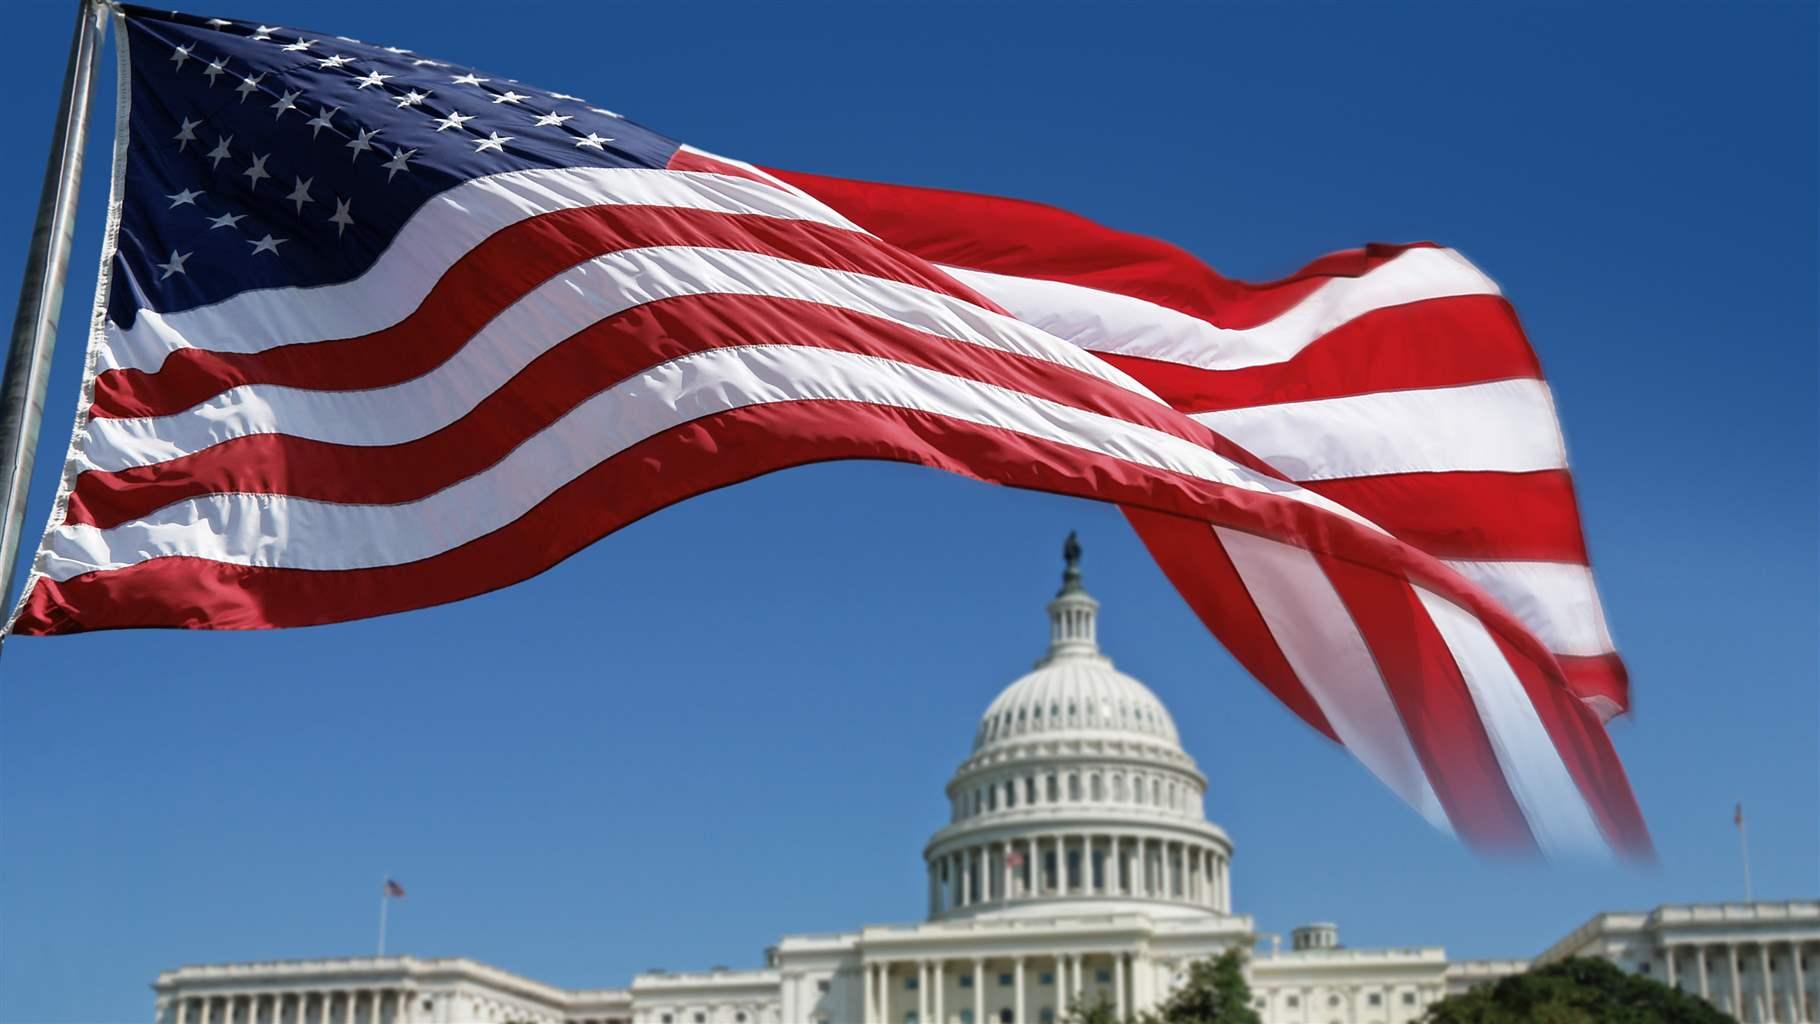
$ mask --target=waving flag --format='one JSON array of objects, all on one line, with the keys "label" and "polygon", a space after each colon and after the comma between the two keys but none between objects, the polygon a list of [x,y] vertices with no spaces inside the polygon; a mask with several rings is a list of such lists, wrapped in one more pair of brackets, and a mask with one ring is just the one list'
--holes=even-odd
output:
[{"label": "waving flag", "polygon": [[353,39],[126,7],[116,17],[126,84],[90,369],[60,494],[11,629],[36,635],[121,627],[264,628],[345,620],[455,600],[527,578],[622,525],[700,492],[805,462],[865,457],[919,463],[988,481],[1120,503],[1184,595],[1242,662],[1310,724],[1346,746],[1432,822],[1483,848],[1647,852],[1648,837],[1601,720],[1628,702],[1592,588],[1555,419],[1531,351],[1494,286],[1456,254],[1424,245],[1337,254],[1284,282],[1258,287],[1225,280],[1176,249],[1030,204],[762,170],[689,147],[580,98]]}]

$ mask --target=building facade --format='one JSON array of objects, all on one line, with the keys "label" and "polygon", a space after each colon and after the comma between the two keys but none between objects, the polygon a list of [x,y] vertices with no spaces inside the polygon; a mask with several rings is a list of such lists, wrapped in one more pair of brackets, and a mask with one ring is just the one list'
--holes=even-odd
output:
[{"label": "building facade", "polygon": [[[1251,918],[1232,909],[1233,842],[1205,813],[1207,780],[1182,746],[1169,711],[1145,685],[1118,670],[1097,645],[1098,602],[1084,590],[1072,536],[1062,586],[1048,606],[1051,638],[1042,659],[991,702],[946,790],[948,818],[923,847],[928,889],[925,921],[820,935],[785,935],[767,954],[762,970],[640,973],[627,988],[572,990],[552,987],[467,959],[366,958],[182,967],[157,978],[155,1024],[1053,1024],[1083,1005],[1104,1001],[1120,1015],[1158,1005],[1184,979],[1190,963],[1236,948],[1253,950],[1247,965],[1256,1005],[1267,1024],[1407,1024],[1442,997],[1528,968],[1527,960],[1449,962],[1443,948],[1355,949],[1343,947],[1335,924],[1309,924],[1263,950]],[[1694,992],[1745,1021],[1814,1021],[1815,987],[1805,957],[1820,948],[1820,902],[1660,908],[1647,914],[1602,914],[1537,958],[1598,955]]]}]

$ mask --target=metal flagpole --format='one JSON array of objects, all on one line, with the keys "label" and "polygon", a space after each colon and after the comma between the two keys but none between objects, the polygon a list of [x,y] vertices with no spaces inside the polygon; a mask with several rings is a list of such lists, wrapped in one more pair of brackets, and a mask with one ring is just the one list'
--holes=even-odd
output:
[{"label": "metal flagpole", "polygon": [[1754,902],[1752,892],[1746,825],[1740,803],[1735,814],[1735,821],[1739,832],[1745,894],[1747,903]]},{"label": "metal flagpole", "polygon": [[94,68],[105,7],[93,0],[80,0],[55,128],[0,391],[0,539],[0,565],[5,573],[0,592],[10,592],[20,540],[71,245],[94,80]]},{"label": "metal flagpole", "polygon": [[391,876],[388,874],[382,882],[381,891],[381,904],[377,953],[379,957],[384,957],[387,918],[388,909],[390,900],[389,884]]}]

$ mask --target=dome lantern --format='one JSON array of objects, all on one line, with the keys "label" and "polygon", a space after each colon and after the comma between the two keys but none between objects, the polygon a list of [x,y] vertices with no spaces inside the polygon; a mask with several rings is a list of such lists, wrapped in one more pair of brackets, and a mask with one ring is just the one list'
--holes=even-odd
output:
[{"label": "dome lantern", "polygon": [[1102,657],[1097,644],[1097,612],[1100,604],[1087,593],[1083,586],[1080,568],[1081,549],[1076,534],[1071,531],[1064,545],[1065,568],[1062,587],[1047,607],[1051,628],[1050,648],[1037,664],[1038,668],[1063,657]]}]

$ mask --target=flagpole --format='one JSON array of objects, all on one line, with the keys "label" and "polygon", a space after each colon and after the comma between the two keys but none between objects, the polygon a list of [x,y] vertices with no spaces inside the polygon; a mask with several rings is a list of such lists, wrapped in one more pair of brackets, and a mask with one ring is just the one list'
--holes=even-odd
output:
[{"label": "flagpole", "polygon": [[102,25],[100,5],[91,0],[80,0],[55,127],[0,390],[0,566],[5,572],[0,591],[9,595],[19,547],[71,247],[94,80],[95,59]]},{"label": "flagpole", "polygon": [[1746,826],[1740,805],[1737,821],[1739,833],[1745,895],[1747,903],[1754,902],[1752,890]]},{"label": "flagpole", "polygon": [[382,882],[377,954],[380,958],[384,956],[387,920],[390,897],[387,884],[392,876],[388,874]]}]

